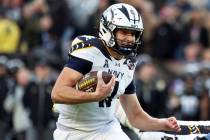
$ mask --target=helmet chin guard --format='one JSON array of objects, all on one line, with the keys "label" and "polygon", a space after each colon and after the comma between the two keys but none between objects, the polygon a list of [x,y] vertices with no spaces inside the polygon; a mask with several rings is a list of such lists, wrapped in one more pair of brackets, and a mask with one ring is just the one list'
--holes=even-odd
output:
[{"label": "helmet chin guard", "polygon": [[[130,5],[122,3],[118,3],[120,4],[116,4],[112,5],[105,10],[101,17],[100,22],[99,37],[103,39],[108,47],[112,48],[114,50],[120,54],[126,56],[135,56],[137,52],[137,49],[140,47],[143,30],[144,29],[143,26],[142,19],[141,17],[135,8]],[[131,30],[136,32],[136,38],[134,44],[133,42],[133,46],[120,46],[117,42],[117,40],[114,34],[114,31],[117,29],[124,29]]]}]

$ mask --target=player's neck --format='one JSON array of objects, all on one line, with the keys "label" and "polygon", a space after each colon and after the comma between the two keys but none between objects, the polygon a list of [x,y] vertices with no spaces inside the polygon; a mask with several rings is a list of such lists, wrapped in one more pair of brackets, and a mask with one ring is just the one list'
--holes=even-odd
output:
[{"label": "player's neck", "polygon": [[121,55],[115,51],[108,47],[106,47],[111,56],[115,58],[117,60],[119,60],[123,58],[123,55]]},{"label": "player's neck", "polygon": [[123,55],[121,55],[115,51],[105,45],[107,44],[102,40],[103,43],[105,48],[106,48],[110,55],[116,59],[117,60],[119,60],[123,58]]}]

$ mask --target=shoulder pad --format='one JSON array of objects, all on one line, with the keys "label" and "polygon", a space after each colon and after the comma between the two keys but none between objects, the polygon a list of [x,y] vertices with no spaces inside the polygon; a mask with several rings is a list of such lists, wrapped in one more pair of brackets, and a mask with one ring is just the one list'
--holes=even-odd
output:
[{"label": "shoulder pad", "polygon": [[74,52],[73,51],[78,49],[90,47],[91,46],[92,47],[96,47],[94,43],[92,43],[98,39],[99,38],[97,38],[93,36],[83,35],[84,36],[79,36],[75,38],[72,42],[71,48],[70,52]]},{"label": "shoulder pad", "polygon": [[87,35],[82,35],[84,36],[79,36],[75,38],[72,42],[72,44],[71,48],[69,52],[69,54],[76,50],[84,48],[93,47],[94,47],[100,50],[104,56],[110,59],[111,59],[109,54],[102,41],[102,40],[96,37]]}]

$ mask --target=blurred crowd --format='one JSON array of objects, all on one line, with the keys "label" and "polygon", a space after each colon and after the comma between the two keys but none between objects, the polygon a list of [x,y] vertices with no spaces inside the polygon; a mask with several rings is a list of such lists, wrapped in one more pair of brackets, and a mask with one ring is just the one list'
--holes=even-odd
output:
[{"label": "blurred crowd", "polygon": [[137,58],[138,63],[135,72],[135,76],[138,98],[143,108],[151,115],[157,117],[166,117],[174,114],[179,120],[210,120],[210,0],[104,0],[5,0],[1,0],[0,3],[0,137],[4,140],[48,140],[52,139],[52,133],[55,126],[55,122],[57,115],[52,110],[53,104],[50,97],[52,87],[60,71],[68,58],[68,53],[71,42],[76,36],[84,34],[98,36],[98,30],[100,15],[108,6],[115,3],[122,2],[130,4],[137,8],[142,16],[144,25],[144,29],[143,41],[140,54]]}]

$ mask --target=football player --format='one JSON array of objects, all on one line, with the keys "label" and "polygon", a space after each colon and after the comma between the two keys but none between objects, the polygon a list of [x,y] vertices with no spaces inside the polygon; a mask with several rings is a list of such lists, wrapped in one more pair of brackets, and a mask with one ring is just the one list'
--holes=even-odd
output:
[{"label": "football player", "polygon": [[[142,130],[151,130],[155,131],[159,130],[174,131],[180,131],[179,125],[174,117],[160,119],[149,116],[141,107],[135,94],[135,90],[133,80],[133,76],[136,63],[135,58],[138,52],[140,46],[143,30],[143,25],[141,17],[135,8],[127,4],[120,3],[112,5],[105,10],[100,21],[100,25],[99,38],[92,36],[80,36],[74,39],[69,54],[69,60],[60,74],[56,82],[52,91],[52,99],[55,104],[55,109],[58,111],[59,115],[57,123],[57,128],[54,133],[54,140],[79,140],[83,139],[88,140],[111,140],[116,138],[122,140],[127,140],[129,139],[125,133],[121,129],[121,127],[115,116],[116,103],[119,98],[123,108],[130,122],[133,126]],[[100,72],[98,74],[98,81],[96,89],[94,92],[86,92],[80,91],[74,88],[77,83],[83,76],[91,71],[105,71],[114,75],[108,84],[104,83]]]}]

